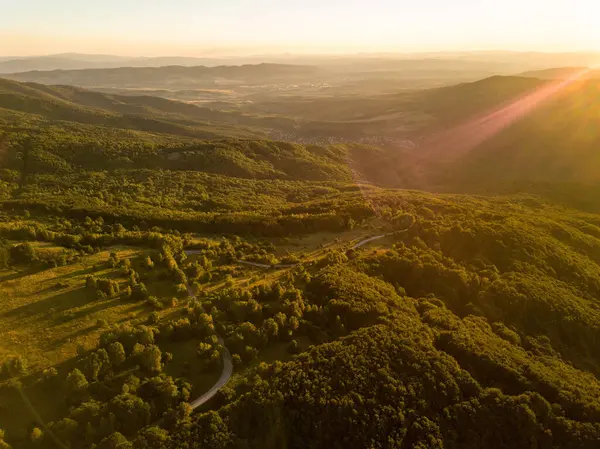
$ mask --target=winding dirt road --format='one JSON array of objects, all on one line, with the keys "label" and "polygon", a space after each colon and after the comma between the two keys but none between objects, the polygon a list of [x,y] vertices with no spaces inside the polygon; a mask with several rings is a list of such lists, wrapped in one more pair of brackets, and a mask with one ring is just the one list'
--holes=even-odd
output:
[{"label": "winding dirt road", "polygon": [[[272,269],[270,268],[278,269],[293,268],[299,264],[277,264],[273,265],[254,262],[242,260],[236,260],[236,263],[243,265],[261,268]],[[365,239],[352,246],[350,249],[356,249],[375,240],[383,238],[392,234],[390,233],[375,236]],[[185,250],[186,255],[190,255],[199,254],[202,250]],[[189,296],[193,296],[191,292]]]},{"label": "winding dirt road", "polygon": [[238,260],[237,263],[249,266],[257,267],[262,268],[277,268],[275,269],[292,268],[294,267],[298,264],[277,264],[273,265],[257,263],[242,260]]},{"label": "winding dirt road", "polygon": [[[229,351],[225,346],[222,338],[218,336],[219,343],[223,348],[221,355],[223,365],[223,369],[219,378],[215,384],[207,391],[197,398],[190,402],[192,409],[196,409],[214,397],[221,388],[227,384],[233,373],[233,363],[231,355]],[[262,268],[293,268],[296,264],[282,265],[270,265],[238,260],[239,264]],[[372,237],[362,240],[350,248],[356,249],[372,241],[386,237],[391,234],[383,234]],[[189,285],[186,285],[188,291],[188,295],[192,298],[196,297]],[[186,255],[196,254],[200,252],[196,250],[185,251]]]},{"label": "winding dirt road", "polygon": [[232,375],[233,371],[233,364],[231,355],[228,349],[224,345],[223,339],[219,336],[219,342],[223,348],[221,355],[222,356],[223,370],[217,382],[206,392],[194,400],[190,402],[192,409],[195,409],[205,403],[217,394],[218,391],[228,382]]},{"label": "winding dirt road", "polygon": [[[216,383],[207,391],[197,398],[190,402],[192,409],[196,409],[214,397],[221,388],[226,385],[233,373],[233,363],[231,355],[229,351],[225,346],[222,337],[218,335],[218,341],[223,349],[221,353],[223,368],[220,376]],[[195,299],[196,297],[190,286],[186,284],[189,297]]]},{"label": "winding dirt road", "polygon": [[361,241],[354,245],[351,249],[355,249],[359,248],[364,245],[372,241],[380,239],[390,235],[391,234],[384,234],[376,236],[375,236]]}]

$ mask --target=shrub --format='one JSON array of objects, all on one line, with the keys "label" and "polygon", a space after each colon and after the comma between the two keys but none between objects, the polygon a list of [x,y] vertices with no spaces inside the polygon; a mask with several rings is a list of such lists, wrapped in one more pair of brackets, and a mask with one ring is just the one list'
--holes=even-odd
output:
[{"label": "shrub", "polygon": [[172,361],[173,357],[172,353],[168,352],[164,352],[162,356],[162,363],[166,365],[170,362]]},{"label": "shrub", "polygon": [[21,264],[28,264],[32,262],[37,260],[37,255],[34,247],[30,243],[26,242],[26,243],[19,244],[12,247],[11,252],[11,257],[14,263]]},{"label": "shrub", "polygon": [[150,256],[147,256],[144,261],[144,266],[148,269],[153,269],[154,267],[154,263]]},{"label": "shrub", "polygon": [[34,427],[30,435],[30,439],[32,443],[36,444],[40,444],[42,442],[44,434],[42,430],[38,427]]},{"label": "shrub", "polygon": [[96,283],[97,290],[104,292],[107,297],[111,298],[117,295],[119,291],[119,284],[115,281],[108,279],[98,279]]},{"label": "shrub", "polygon": [[288,352],[289,352],[292,354],[297,354],[299,351],[299,346],[296,340],[292,340],[289,344],[287,348]]},{"label": "shrub", "polygon": [[188,293],[187,286],[184,284],[177,284],[175,288],[177,296],[184,297],[188,295]]},{"label": "shrub", "polygon": [[234,366],[238,366],[242,364],[242,359],[239,354],[233,354],[232,357],[232,359]]},{"label": "shrub", "polygon": [[163,308],[163,304],[162,303],[158,298],[154,296],[150,296],[148,299],[148,304],[152,307],[156,309],[161,309]]},{"label": "shrub", "polygon": [[142,301],[148,298],[148,292],[146,287],[144,283],[139,283],[132,288],[132,291],[131,298],[135,300]]},{"label": "shrub", "polygon": [[49,381],[55,379],[58,375],[58,371],[53,367],[46,369],[42,372],[42,379],[45,381]]}]

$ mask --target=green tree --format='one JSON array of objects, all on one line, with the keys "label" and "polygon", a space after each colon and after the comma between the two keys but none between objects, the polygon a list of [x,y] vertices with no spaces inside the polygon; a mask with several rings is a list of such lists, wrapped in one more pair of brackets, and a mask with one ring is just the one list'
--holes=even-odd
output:
[{"label": "green tree", "polygon": [[37,445],[41,444],[44,436],[43,430],[37,427],[34,427],[30,435],[30,439],[33,444]]},{"label": "green tree", "polygon": [[162,367],[161,363],[162,353],[160,349],[155,345],[149,345],[144,349],[140,355],[140,366],[145,370],[149,372],[157,373],[161,371]]},{"label": "green tree", "polygon": [[126,355],[125,350],[123,346],[120,342],[113,342],[108,346],[107,350],[109,357],[110,361],[115,367],[119,367],[123,363],[124,363],[126,359]]},{"label": "green tree", "polygon": [[97,278],[93,276],[87,276],[86,279],[86,288],[91,289],[95,289],[97,286]]},{"label": "green tree", "polygon": [[272,318],[269,318],[264,322],[263,327],[263,331],[269,340],[270,341],[274,340],[278,337],[279,333],[279,326],[276,321]]},{"label": "green tree", "polygon": [[150,405],[145,402],[139,397],[128,393],[124,393],[113,398],[108,405],[108,410],[114,414],[118,430],[124,430],[128,433],[132,433],[146,425],[150,422],[151,414]]},{"label": "green tree", "polygon": [[27,242],[13,246],[11,252],[11,256],[14,263],[21,264],[28,264],[37,260],[37,254],[35,248],[28,242]]},{"label": "green tree", "polygon": [[134,441],[134,449],[150,449],[161,448],[165,447],[168,440],[168,435],[167,431],[156,426],[152,426],[150,427],[146,427],[141,430]]},{"label": "green tree", "polygon": [[115,432],[110,435],[102,440],[96,447],[98,449],[132,449],[133,447],[132,443],[122,434],[118,432]]},{"label": "green tree", "polygon": [[88,386],[88,381],[84,375],[79,369],[75,368],[68,375],[66,379],[66,384],[67,390],[69,395],[79,396],[82,392],[86,390]]}]

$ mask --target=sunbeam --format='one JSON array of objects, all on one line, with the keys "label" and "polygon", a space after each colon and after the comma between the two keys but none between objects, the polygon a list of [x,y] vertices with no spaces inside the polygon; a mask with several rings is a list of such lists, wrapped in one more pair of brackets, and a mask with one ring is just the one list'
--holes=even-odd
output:
[{"label": "sunbeam", "polygon": [[584,77],[598,67],[594,66],[577,71],[566,79],[550,82],[532,92],[527,93],[505,105],[498,106],[489,111],[475,115],[458,125],[438,133],[430,138],[425,140],[419,145],[421,152],[415,156],[413,164],[413,174],[418,186],[426,189],[430,184],[424,168],[426,164],[433,162],[440,163],[449,163],[470,152],[508,127],[528,115],[539,106]]},{"label": "sunbeam", "polygon": [[439,145],[445,150],[467,152],[481,144],[530,113],[546,101],[576,81],[581,79],[593,69],[587,68],[575,73],[567,79],[551,83],[542,87],[515,100],[508,105],[500,107],[493,111],[472,118],[457,127],[438,134],[433,142],[434,148]]}]

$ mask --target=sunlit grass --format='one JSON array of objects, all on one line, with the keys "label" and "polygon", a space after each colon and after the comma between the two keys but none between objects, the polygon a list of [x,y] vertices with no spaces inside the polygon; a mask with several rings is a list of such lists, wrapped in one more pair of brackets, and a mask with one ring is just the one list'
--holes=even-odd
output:
[{"label": "sunlit grass", "polygon": [[[126,320],[132,312],[137,314],[139,305],[116,298],[101,300],[97,300],[93,292],[85,289],[85,278],[91,274],[98,277],[114,276],[117,272],[106,264],[111,251],[106,250],[94,255],[85,257],[77,263],[65,266],[33,272],[21,269],[0,271],[0,295],[3,299],[0,303],[0,359],[5,359],[10,356],[19,355],[27,360],[31,370],[40,370],[61,363],[75,355],[79,346],[89,349],[97,344],[98,337],[103,329],[96,325],[99,319],[111,324]],[[137,254],[137,250],[121,249],[116,251],[120,258],[130,258]],[[117,282],[124,283],[125,278],[116,278]]]}]

